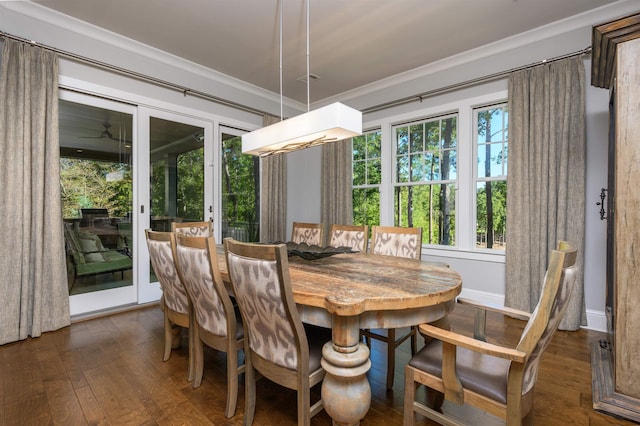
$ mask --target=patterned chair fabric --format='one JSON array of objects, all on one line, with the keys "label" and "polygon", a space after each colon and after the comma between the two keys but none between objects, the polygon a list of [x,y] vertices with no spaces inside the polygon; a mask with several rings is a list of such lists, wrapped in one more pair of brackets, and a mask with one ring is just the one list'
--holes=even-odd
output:
[{"label": "patterned chair fabric", "polygon": [[321,400],[310,405],[310,388],[324,379],[325,372],[321,365],[322,348],[331,338],[331,330],[311,326],[306,330],[301,321],[294,300],[289,274],[286,244],[275,245],[242,243],[226,237],[225,246],[229,276],[245,325],[246,332],[245,347],[245,425],[252,425],[255,409],[255,370],[268,379],[297,391],[298,424],[308,426],[311,417],[323,409]]},{"label": "patterned chair fabric", "polygon": [[385,227],[374,226],[372,229],[372,254],[386,255],[400,257],[416,259],[420,259],[421,255],[422,237],[421,228]]},{"label": "patterned chair fabric", "polygon": [[147,238],[147,243],[153,270],[160,284],[163,294],[164,303],[170,309],[176,312],[184,314],[188,314],[188,297],[185,289],[178,275],[175,264],[171,245],[170,241],[151,240]]},{"label": "patterned chair fabric", "polygon": [[366,225],[361,226],[349,225],[340,225],[332,224],[330,228],[329,241],[329,246],[336,247],[351,247],[353,251],[358,251],[364,253],[367,251],[368,241],[368,226]]},{"label": "patterned chair fabric", "polygon": [[208,221],[202,222],[172,222],[172,231],[177,233],[181,233],[188,236],[201,237],[208,237],[213,236],[212,222]]},{"label": "patterned chair fabric", "polygon": [[293,222],[293,227],[291,241],[297,244],[304,243],[308,245],[323,246],[323,225],[320,224]]},{"label": "patterned chair fabric", "polygon": [[225,415],[228,419],[235,414],[237,402],[238,386],[238,376],[245,371],[245,364],[239,361],[238,352],[244,349],[244,329],[239,312],[235,309],[219,270],[216,245],[214,237],[195,237],[176,232],[175,237],[175,249],[179,275],[184,283],[193,305],[193,314],[191,318],[191,328],[193,332],[193,341],[194,373],[193,388],[200,387],[204,372],[204,345],[226,353],[227,394]]},{"label": "patterned chair fabric", "polygon": [[178,244],[176,249],[177,257],[184,283],[190,294],[197,323],[203,328],[213,334],[225,337],[227,336],[227,322],[223,305],[220,297],[214,285],[207,250],[188,247]]},{"label": "patterned chair fabric", "polygon": [[[277,261],[256,260],[229,254],[228,259],[231,278],[239,307],[245,313],[243,317],[250,336],[249,345],[252,350],[268,361],[292,370],[296,370],[298,366],[296,336],[283,305],[284,294],[282,293],[278,275],[278,266]],[[306,344],[306,339],[300,344]]]}]

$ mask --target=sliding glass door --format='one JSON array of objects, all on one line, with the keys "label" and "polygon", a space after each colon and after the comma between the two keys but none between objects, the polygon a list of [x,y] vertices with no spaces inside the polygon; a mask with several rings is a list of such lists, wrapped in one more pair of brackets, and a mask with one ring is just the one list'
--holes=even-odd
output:
[{"label": "sliding glass door", "polygon": [[134,166],[132,151],[135,143],[135,108],[129,105],[71,92],[61,91],[59,105],[59,122],[62,213],[64,225],[65,248],[71,314],[76,315],[137,302],[137,289],[134,277],[135,253],[134,246],[136,242],[132,233],[133,218]]}]

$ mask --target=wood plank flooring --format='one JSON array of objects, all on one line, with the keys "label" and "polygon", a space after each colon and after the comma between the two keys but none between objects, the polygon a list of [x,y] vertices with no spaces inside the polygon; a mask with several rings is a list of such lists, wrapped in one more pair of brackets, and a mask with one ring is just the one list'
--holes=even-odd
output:
[{"label": "wood plank flooring", "polygon": [[[205,352],[205,377],[201,387],[194,390],[186,380],[187,364],[186,333],[183,333],[183,347],[172,352],[169,362],[162,362],[162,314],[157,305],[76,323],[64,329],[44,334],[39,338],[0,346],[0,425],[241,425],[243,421],[244,383],[241,377],[237,412],[231,420],[224,417],[225,391],[225,355],[207,348]],[[535,397],[535,423],[544,426],[591,425],[629,425],[634,424],[592,410],[590,352],[591,345],[605,336],[601,333],[582,330],[577,332],[558,332],[543,357]],[[385,390],[385,354],[380,342],[374,342],[372,349],[372,368],[368,374],[372,389],[372,406],[361,425],[393,426],[402,424],[403,382],[403,366],[410,357],[408,344],[398,348],[394,390]],[[296,425],[295,393],[263,379],[258,382],[255,426]],[[492,342],[513,342],[519,335],[524,323],[490,313],[488,323]],[[458,414],[468,425],[493,425],[496,420],[468,409],[446,404],[447,410]],[[468,307],[458,305],[450,317],[453,329],[471,333],[473,313]],[[331,425],[330,417],[324,411],[312,419],[311,425]],[[431,425],[429,421],[419,418],[417,425]],[[319,397],[319,388],[312,397]]]}]

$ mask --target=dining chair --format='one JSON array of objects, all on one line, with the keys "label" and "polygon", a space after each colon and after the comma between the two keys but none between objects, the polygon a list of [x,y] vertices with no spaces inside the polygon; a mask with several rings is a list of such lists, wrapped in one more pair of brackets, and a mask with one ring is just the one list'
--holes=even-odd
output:
[{"label": "dining chair", "polygon": [[172,232],[181,233],[190,236],[206,237],[213,236],[213,230],[211,221],[204,221],[200,222],[172,222],[171,226]]},{"label": "dining chair", "polygon": [[297,390],[297,413],[298,425],[309,425],[310,418],[322,410],[322,400],[310,404],[310,389],[324,379],[325,372],[320,363],[323,345],[331,340],[331,330],[310,326],[304,326],[299,316],[290,280],[286,244],[275,245],[243,243],[226,237],[224,243],[230,280],[245,324],[245,425],[252,425],[256,401],[255,370],[264,377],[287,388]]},{"label": "dining chair", "polygon": [[168,361],[172,350],[180,346],[182,328],[189,329],[189,359],[188,380],[193,380],[193,346],[190,322],[191,302],[178,273],[175,260],[174,239],[174,234],[170,232],[153,231],[148,228],[145,232],[153,272],[157,278],[162,291],[162,296],[160,300],[160,306],[164,316],[164,344],[163,361]]},{"label": "dining chair", "polygon": [[[504,420],[508,426],[533,423],[533,396],[541,356],[551,340],[565,312],[576,281],[577,270],[575,265],[577,253],[568,243],[560,241],[557,250],[552,250],[539,301],[532,314],[512,309],[487,306],[460,299],[462,303],[471,304],[481,312],[476,318],[474,337],[459,334],[427,324],[420,325],[420,332],[432,338],[410,361],[405,368],[404,426],[414,425],[415,413],[419,413],[440,424],[454,424],[440,409],[445,399],[459,405],[469,404]],[[487,310],[520,319],[527,319],[527,323],[515,348],[486,342],[484,326]],[[415,401],[415,389],[422,384],[437,393],[431,404]]]},{"label": "dining chair", "polygon": [[368,246],[368,225],[349,225],[331,224],[329,232],[329,246],[334,247],[351,247],[352,250],[362,253],[366,253]]},{"label": "dining chair", "polygon": [[[372,226],[371,250],[372,254],[392,256],[415,259],[421,259],[422,237],[422,228],[416,227]],[[383,330],[362,329],[361,333],[370,348],[372,339],[380,341],[387,345],[387,374],[386,383],[387,389],[392,389],[395,375],[395,354],[396,348],[408,339],[411,339],[411,355],[415,354],[417,349],[417,327],[413,326],[398,338],[397,329],[391,328]]]},{"label": "dining chair", "polygon": [[297,244],[305,243],[309,245],[322,246],[324,242],[323,235],[324,225],[319,223],[311,223],[293,222],[291,241]]},{"label": "dining chair", "polygon": [[219,351],[226,353],[227,393],[225,415],[228,419],[235,414],[237,402],[238,386],[238,376],[245,371],[245,364],[238,364],[238,352],[244,348],[244,329],[239,311],[234,306],[220,274],[214,237],[193,237],[178,233],[175,236],[175,249],[179,275],[184,283],[192,302],[191,326],[193,330],[193,341],[194,369],[193,388],[198,388],[202,382],[204,366],[204,344]]}]

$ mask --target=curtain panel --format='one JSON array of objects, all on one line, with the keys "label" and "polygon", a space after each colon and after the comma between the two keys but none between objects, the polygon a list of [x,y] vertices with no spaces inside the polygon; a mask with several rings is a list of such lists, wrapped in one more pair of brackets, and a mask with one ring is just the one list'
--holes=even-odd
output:
[{"label": "curtain panel", "polygon": [[353,224],[352,185],[353,180],[352,173],[352,139],[323,144],[322,148],[321,179],[321,220],[325,227],[325,234],[326,236],[329,224],[340,224],[349,225]]},{"label": "curtain panel", "polygon": [[[286,154],[278,154],[261,158],[261,175],[260,184],[261,188],[260,209],[260,242],[266,242],[285,241],[287,232],[286,228],[287,210],[287,158]],[[265,114],[262,125],[267,126],[279,122],[281,118],[271,115]]]},{"label": "curtain panel", "polygon": [[35,46],[4,39],[0,69],[0,98],[2,105],[0,116],[0,216],[4,219],[0,231],[0,297],[4,306],[0,310],[0,344],[40,336],[42,332],[55,330],[70,324],[68,293],[63,232],[59,169],[58,102],[58,60],[55,54]]},{"label": "curtain panel", "polygon": [[507,199],[507,239],[505,305],[511,307],[531,312],[538,302],[550,252],[555,248],[558,240],[565,240],[578,250],[578,282],[567,313],[560,326],[563,330],[575,330],[586,323],[586,312],[584,304],[584,268],[585,184],[585,73],[582,58],[574,57],[512,73],[509,79],[509,168]]}]

